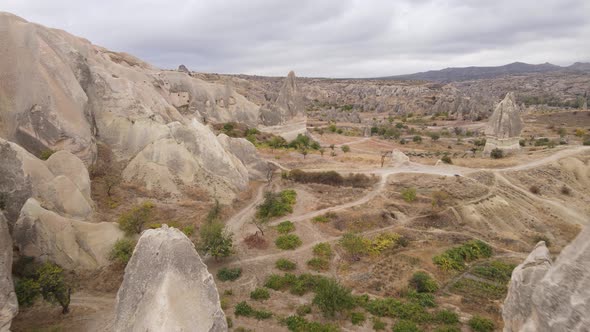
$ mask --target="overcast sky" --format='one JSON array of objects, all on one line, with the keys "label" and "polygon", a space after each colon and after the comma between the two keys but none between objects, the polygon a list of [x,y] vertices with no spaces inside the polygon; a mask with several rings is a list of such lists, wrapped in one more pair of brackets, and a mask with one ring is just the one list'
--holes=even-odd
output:
[{"label": "overcast sky", "polygon": [[576,61],[590,61],[590,0],[456,0],[438,1],[416,0],[287,0],[283,1],[261,0],[98,0],[92,1],[70,0],[0,0],[0,10],[14,13],[28,20],[64,30],[116,51],[126,51],[162,68],[175,68],[182,63],[194,71],[285,76],[292,69],[300,76],[346,77],[377,77],[451,67],[477,65],[500,65],[516,61],[568,65]]}]

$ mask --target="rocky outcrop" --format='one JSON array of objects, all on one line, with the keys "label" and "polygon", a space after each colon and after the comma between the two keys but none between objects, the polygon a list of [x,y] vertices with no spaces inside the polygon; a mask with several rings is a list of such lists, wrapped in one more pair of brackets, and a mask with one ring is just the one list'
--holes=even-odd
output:
[{"label": "rocky outcrop", "polygon": [[12,241],[9,232],[7,221],[1,212],[0,214],[0,332],[8,332],[10,328],[11,322],[18,312],[18,305],[13,283],[12,278],[12,266],[13,254]]},{"label": "rocky outcrop", "polygon": [[523,123],[520,116],[520,110],[516,102],[513,92],[507,94],[503,100],[497,105],[492,115],[489,119],[485,132],[486,136],[486,144],[483,151],[484,155],[489,155],[491,151],[497,148],[503,150],[506,155],[520,149],[519,139],[523,127]]},{"label": "rocky outcrop", "polygon": [[46,209],[34,198],[30,198],[22,208],[19,218],[14,227],[13,235],[15,243],[21,255],[34,257],[42,261],[51,261],[68,270],[83,269],[95,269],[109,264],[108,256],[115,242],[124,236],[116,223],[91,223],[67,218]]},{"label": "rocky outcrop", "polygon": [[225,316],[220,306],[219,296],[213,278],[197,253],[191,241],[179,230],[163,225],[162,228],[144,231],[125,270],[124,280],[117,294],[116,315],[114,326],[114,331],[227,331],[227,326]]},{"label": "rocky outcrop", "polygon": [[90,195],[90,182],[88,172],[81,160],[71,153],[66,151],[60,151],[51,155],[49,159],[45,161],[39,159],[14,143],[6,141],[0,138],[0,155],[2,159],[0,166],[0,197],[7,213],[8,220],[11,225],[15,222],[23,205],[28,198],[33,197],[42,203],[46,208],[68,217],[80,219],[86,219],[92,214],[93,204]]},{"label": "rocky outcrop", "polygon": [[254,145],[249,141],[243,138],[233,138],[223,134],[219,134],[217,138],[225,150],[227,150],[239,159],[245,166],[248,170],[248,175],[250,180],[264,180],[268,177],[268,172],[272,169],[268,162],[261,159]]},{"label": "rocky outcrop", "polygon": [[392,151],[391,156],[391,165],[394,166],[403,166],[409,164],[410,160],[408,156],[399,150],[396,149]]},{"label": "rocky outcrop", "polygon": [[519,265],[513,270],[508,293],[503,305],[502,314],[504,322],[504,332],[516,332],[520,330],[528,318],[531,314],[531,298],[535,288],[551,266],[552,262],[549,252],[544,241],[540,241],[535,247],[523,263]]},{"label": "rocky outcrop", "polygon": [[[522,331],[526,332],[541,331],[587,331],[590,324],[590,274],[590,227],[585,227],[572,243],[564,248],[551,267],[546,267],[548,258],[538,246],[535,250],[536,261],[542,264],[534,273],[528,273],[531,285],[511,281],[510,289],[502,316],[508,320],[504,331]],[[520,270],[516,271],[516,277],[513,273],[513,280],[522,276],[526,268],[525,264],[530,261],[531,254]],[[517,307],[513,301],[518,298],[521,303]],[[526,319],[524,325],[518,329],[524,317]],[[539,278],[545,269],[544,275]]]}]

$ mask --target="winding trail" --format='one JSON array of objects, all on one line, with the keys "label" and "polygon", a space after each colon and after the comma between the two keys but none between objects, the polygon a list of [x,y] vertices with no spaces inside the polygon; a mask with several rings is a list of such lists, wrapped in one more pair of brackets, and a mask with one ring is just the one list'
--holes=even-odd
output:
[{"label": "winding trail", "polygon": [[[269,225],[277,225],[280,221],[288,219],[294,222],[304,222],[318,216],[331,212],[337,212],[367,203],[379,195],[385,188],[390,175],[406,173],[446,176],[461,176],[480,171],[490,171],[499,176],[500,180],[522,191],[523,189],[510,183],[501,173],[512,171],[519,171],[537,167],[588,151],[590,151],[590,147],[581,146],[563,149],[551,155],[522,164],[508,167],[491,169],[487,168],[470,168],[451,165],[441,165],[437,166],[425,165],[411,162],[401,166],[384,168],[336,170],[340,173],[349,173],[372,174],[380,177],[379,181],[368,193],[356,200],[339,205],[296,215],[289,215],[274,221]],[[229,219],[226,224],[226,229],[238,235],[241,240],[245,234],[245,226],[254,216],[257,207],[263,200],[266,186],[261,186],[253,201]],[[340,236],[324,237],[301,246],[295,250],[278,252],[249,258],[236,257],[230,264],[236,264],[251,263],[275,258],[295,256],[321,242],[333,242],[338,240]],[[403,225],[412,220],[424,216],[415,216],[386,227],[371,230],[361,233],[365,235],[370,235]],[[418,230],[421,232],[459,234],[455,232],[436,229],[438,230]],[[574,211],[569,210],[571,215],[578,220],[585,217]],[[522,255],[522,254],[502,248],[496,248],[512,255]],[[567,209],[567,208],[551,200],[553,206],[560,209]],[[304,225],[309,227],[313,229],[313,225]],[[325,171],[325,169],[319,169],[316,171]],[[314,171],[312,168],[305,171]]]}]

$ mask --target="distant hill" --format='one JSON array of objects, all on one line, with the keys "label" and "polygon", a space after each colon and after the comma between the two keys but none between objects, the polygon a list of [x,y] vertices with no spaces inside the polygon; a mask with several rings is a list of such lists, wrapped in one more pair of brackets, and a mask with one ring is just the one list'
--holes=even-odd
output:
[{"label": "distant hill", "polygon": [[561,71],[577,71],[590,72],[590,63],[585,63],[577,62],[570,66],[564,67],[548,63],[540,64],[529,64],[521,62],[515,62],[501,66],[479,67],[474,66],[470,67],[465,67],[447,68],[440,70],[435,70],[404,75],[382,77],[379,79],[406,80],[422,80],[443,82],[473,80],[498,77],[499,76],[529,73],[539,73]]}]

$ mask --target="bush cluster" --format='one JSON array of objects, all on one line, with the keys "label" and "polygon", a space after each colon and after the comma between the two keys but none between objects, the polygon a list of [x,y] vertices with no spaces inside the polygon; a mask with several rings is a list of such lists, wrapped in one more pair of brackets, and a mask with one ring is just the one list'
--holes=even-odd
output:
[{"label": "bush cluster", "polygon": [[277,231],[281,234],[286,234],[294,231],[295,230],[295,226],[292,222],[287,220],[282,222],[277,225]]},{"label": "bush cluster", "polygon": [[491,280],[496,281],[501,283],[505,283],[509,281],[511,277],[513,271],[516,266],[517,265],[505,263],[500,261],[491,261],[489,262],[485,262],[479,265],[474,267],[471,271],[472,274]]},{"label": "bush cluster", "polygon": [[504,157],[504,153],[503,150],[499,149],[500,148],[496,148],[492,150],[490,154],[491,158],[496,159],[500,159]]},{"label": "bush cluster", "polygon": [[283,258],[276,260],[275,267],[278,269],[284,271],[291,271],[295,269],[296,269],[297,265],[296,263],[284,258]]},{"label": "bush cluster", "polygon": [[266,219],[283,216],[289,213],[293,213],[293,206],[296,201],[296,191],[287,189],[289,190],[284,190],[278,193],[270,192],[265,193],[265,198],[263,203],[259,205],[256,217],[260,219]]},{"label": "bush cluster", "polygon": [[414,273],[409,283],[412,288],[416,289],[417,292],[422,293],[430,293],[434,292],[438,290],[438,286],[436,282],[430,275],[425,272],[421,271]]},{"label": "bush cluster", "polygon": [[321,281],[327,278],[319,275],[307,274],[296,275],[289,273],[285,273],[283,276],[275,274],[269,275],[266,280],[264,286],[274,290],[288,290],[292,294],[301,296],[311,291],[315,291]]},{"label": "bush cluster", "polygon": [[474,332],[490,332],[494,331],[495,327],[493,321],[487,318],[476,315],[469,320],[468,324]]},{"label": "bush cluster", "polygon": [[364,174],[351,174],[344,176],[335,171],[313,172],[306,172],[298,169],[294,169],[286,174],[286,178],[299,183],[315,183],[336,186],[346,186],[358,188],[366,188],[372,186],[376,180]]},{"label": "bush cluster", "polygon": [[487,244],[479,240],[472,240],[460,246],[454,247],[445,251],[443,254],[433,257],[433,262],[439,266],[442,269],[446,271],[455,270],[463,270],[465,267],[465,263],[478,259],[483,258],[491,257],[492,253],[492,248]]},{"label": "bush cluster", "polygon": [[266,300],[270,298],[270,294],[268,290],[265,288],[257,288],[250,293],[250,298],[254,300]]},{"label": "bush cluster", "polygon": [[275,241],[275,245],[279,248],[283,250],[292,250],[300,246],[302,243],[301,239],[296,235],[294,234],[285,234],[287,235],[282,235],[278,237]]},{"label": "bush cluster", "polygon": [[235,305],[235,307],[234,312],[236,316],[241,316],[250,317],[254,318],[258,320],[262,320],[267,319],[272,317],[272,313],[269,311],[261,310],[257,310],[250,306],[247,302],[243,301]]},{"label": "bush cluster", "polygon": [[329,268],[330,262],[324,258],[316,257],[314,257],[307,261],[307,264],[309,268],[315,271],[327,271]]},{"label": "bush cluster", "polygon": [[241,276],[242,270],[241,268],[230,268],[224,267],[219,270],[217,274],[218,279],[222,281],[233,281],[237,279]]},{"label": "bush cluster", "polygon": [[294,315],[286,318],[281,322],[287,327],[289,331],[296,332],[305,332],[309,331],[318,332],[336,332],[341,330],[336,325],[329,323],[324,323],[309,321],[302,317],[298,315]]}]

